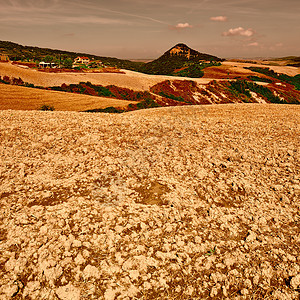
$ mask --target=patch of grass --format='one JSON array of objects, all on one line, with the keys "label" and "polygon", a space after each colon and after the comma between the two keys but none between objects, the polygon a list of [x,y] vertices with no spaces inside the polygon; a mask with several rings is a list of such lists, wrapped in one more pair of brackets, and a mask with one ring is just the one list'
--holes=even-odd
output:
[{"label": "patch of grass", "polygon": [[256,76],[249,76],[246,78],[252,81],[259,82],[273,83],[272,82],[272,80],[267,78],[263,78]]},{"label": "patch of grass", "polygon": [[215,253],[216,249],[216,247],[212,248],[214,249],[209,249],[209,251],[204,255],[211,256]]},{"label": "patch of grass", "polygon": [[245,95],[246,97],[251,98],[251,95],[248,86],[247,82],[244,80],[237,80],[235,81],[230,81],[230,85],[229,87],[231,91],[234,95],[238,97],[241,94]]},{"label": "patch of grass", "polygon": [[267,87],[251,82],[244,80],[235,80],[237,81],[232,81],[228,84],[230,84],[229,88],[232,93],[236,96],[238,97],[242,94],[246,96],[249,99],[244,99],[244,103],[249,101],[247,100],[252,98],[250,91],[254,92],[267,99],[269,102],[274,103],[284,104],[288,103],[284,100],[282,100],[277,96],[275,96],[271,90]]},{"label": "patch of grass", "polygon": [[154,101],[154,100],[150,98],[146,98],[146,99],[136,104],[136,108],[138,109],[142,109],[151,108],[160,107],[160,105]]},{"label": "patch of grass", "polygon": [[168,98],[174,100],[182,102],[185,102],[184,98],[180,96],[176,96],[172,94],[168,94],[162,91],[160,92],[159,93],[160,96]]},{"label": "patch of grass", "polygon": [[253,67],[249,67],[245,69],[248,69],[252,71],[263,74],[281,81],[288,83],[292,85],[298,90],[300,90],[300,74],[293,76],[295,77],[280,73],[277,73],[272,70],[268,68]]}]

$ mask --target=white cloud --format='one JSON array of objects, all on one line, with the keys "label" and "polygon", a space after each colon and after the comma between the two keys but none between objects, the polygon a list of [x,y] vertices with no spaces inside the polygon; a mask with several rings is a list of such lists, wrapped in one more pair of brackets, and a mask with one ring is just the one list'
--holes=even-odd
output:
[{"label": "white cloud", "polygon": [[248,46],[252,46],[255,47],[259,46],[259,43],[257,42],[251,42],[253,43],[249,43]]},{"label": "white cloud", "polygon": [[180,29],[191,28],[194,27],[188,23],[178,23],[175,27],[176,29]]},{"label": "white cloud", "polygon": [[250,29],[245,29],[242,27],[236,27],[238,28],[233,28],[228,30],[227,32],[223,32],[223,36],[237,36],[252,37],[255,33],[255,31],[253,29],[249,28]]},{"label": "white cloud", "polygon": [[217,16],[215,17],[211,17],[210,20],[218,22],[225,22],[229,19],[225,16]]}]

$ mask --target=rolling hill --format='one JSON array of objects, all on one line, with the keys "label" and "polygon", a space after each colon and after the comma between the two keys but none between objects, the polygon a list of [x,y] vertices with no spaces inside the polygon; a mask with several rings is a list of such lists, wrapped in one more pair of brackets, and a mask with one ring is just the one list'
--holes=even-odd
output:
[{"label": "rolling hill", "polygon": [[125,60],[116,58],[99,56],[84,53],[67,51],[54,49],[36,47],[32,46],[25,46],[15,43],[8,41],[0,41],[0,53],[6,54],[11,58],[9,59],[14,61],[21,60],[28,60],[39,61],[43,60],[46,56],[50,56],[54,57],[58,60],[63,60],[68,58],[74,60],[78,56],[85,56],[90,59],[101,60],[105,65],[110,66],[114,66],[118,68],[133,70],[137,70],[143,63],[139,62],[134,62],[129,60]]},{"label": "rolling hill", "polygon": [[167,51],[159,58],[151,62],[144,64],[140,69],[141,72],[149,74],[162,75],[174,75],[181,76],[181,71],[186,70],[188,71],[182,75],[184,76],[191,77],[202,77],[203,75],[202,69],[208,65],[205,64],[199,65],[199,62],[207,61],[214,62],[218,62],[222,61],[222,59],[212,55],[201,53],[195,50],[190,48],[184,44],[178,44],[173,47]]}]

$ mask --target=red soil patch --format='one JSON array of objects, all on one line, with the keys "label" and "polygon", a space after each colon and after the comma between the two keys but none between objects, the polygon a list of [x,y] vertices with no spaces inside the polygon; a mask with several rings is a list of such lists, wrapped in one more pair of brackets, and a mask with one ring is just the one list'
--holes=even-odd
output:
[{"label": "red soil patch", "polygon": [[173,73],[175,73],[179,72],[188,68],[189,67],[182,67],[184,68],[176,69],[175,69]]},{"label": "red soil patch", "polygon": [[25,66],[29,68],[35,68],[36,66],[36,64],[31,62],[23,62],[13,61],[12,64],[14,65]]}]

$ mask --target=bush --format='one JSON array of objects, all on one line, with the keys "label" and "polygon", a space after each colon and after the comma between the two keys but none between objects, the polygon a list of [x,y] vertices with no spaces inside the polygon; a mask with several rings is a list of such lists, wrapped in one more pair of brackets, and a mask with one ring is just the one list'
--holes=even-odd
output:
[{"label": "bush", "polygon": [[294,89],[300,90],[300,78],[299,74],[293,77],[285,74],[279,73],[273,72],[275,71],[268,69],[270,68],[251,67],[247,68],[245,68],[252,71],[263,74],[276,79],[290,84],[294,86],[296,88]]},{"label": "bush", "polygon": [[151,108],[160,107],[160,105],[154,101],[154,100],[150,98],[146,98],[146,99],[136,104],[137,109],[142,109]]},{"label": "bush", "polygon": [[246,78],[252,81],[261,82],[272,83],[272,80],[267,78],[263,78],[256,76],[249,76]]},{"label": "bush", "polygon": [[53,111],[56,109],[52,106],[48,105],[45,105],[45,104],[41,106],[40,109],[42,111]]},{"label": "bush", "polygon": [[160,96],[171,99],[176,101],[185,102],[184,98],[180,96],[178,96],[178,97],[172,94],[168,94],[162,91],[159,93]]},{"label": "bush", "polygon": [[267,99],[269,102],[274,103],[287,103],[286,101],[282,101],[279,97],[274,95],[272,91],[268,88],[264,86],[256,84],[257,83],[250,82],[243,80],[235,80],[237,81],[233,81],[229,82],[230,86],[229,87],[230,91],[236,96],[239,97],[240,93],[246,96],[248,99],[246,99],[244,99],[244,102],[248,102],[248,100],[249,99],[251,98],[252,98],[250,91],[254,92]]},{"label": "bush", "polygon": [[112,107],[106,107],[108,108],[100,109],[95,109],[84,111],[87,112],[96,112],[111,113],[121,113],[125,111],[123,110],[118,108]]},{"label": "bush", "polygon": [[246,81],[244,80],[237,80],[235,81],[231,81],[230,83],[230,87],[229,87],[232,93],[237,96],[240,94],[242,94],[249,98],[251,98],[251,94],[250,94],[248,85]]}]

